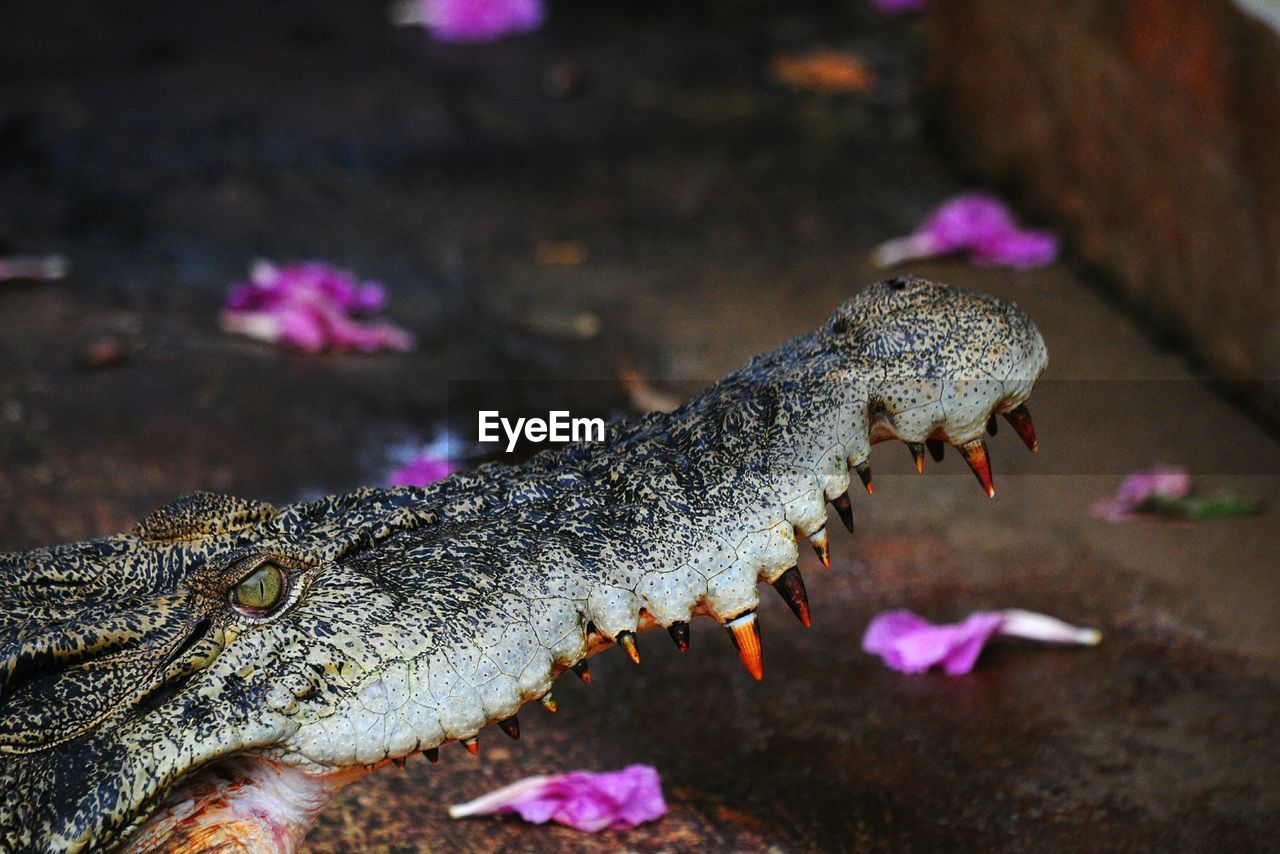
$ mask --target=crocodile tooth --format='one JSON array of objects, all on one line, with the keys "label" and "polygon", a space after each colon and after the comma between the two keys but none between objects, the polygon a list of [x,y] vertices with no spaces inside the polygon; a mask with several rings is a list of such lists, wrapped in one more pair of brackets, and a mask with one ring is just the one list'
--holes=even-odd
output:
[{"label": "crocodile tooth", "polygon": [[439,760],[439,747],[433,747],[424,750],[424,754],[431,763],[437,763]]},{"label": "crocodile tooth", "polygon": [[854,533],[854,523],[851,502],[846,492],[831,500],[832,505],[841,519],[845,527],[850,533]]},{"label": "crocodile tooth", "polygon": [[616,638],[617,644],[624,649],[631,661],[636,664],[640,664],[640,655],[636,644],[634,632],[628,631],[623,631],[618,634]]},{"label": "crocodile tooth", "polygon": [[945,448],[945,443],[938,439],[928,438],[925,443],[930,455],[934,461],[940,463],[944,460]]},{"label": "crocodile tooth", "polygon": [[470,753],[474,756],[478,756],[479,750],[478,738],[474,736],[462,740],[461,743],[469,753]]},{"label": "crocodile tooth", "polygon": [[587,660],[583,659],[575,664],[571,667],[572,671],[579,677],[584,684],[591,684],[591,677],[588,666]]},{"label": "crocodile tooth", "polygon": [[730,621],[725,625],[744,665],[756,680],[763,679],[762,650],[756,613],[749,612]]},{"label": "crocodile tooth", "polygon": [[987,424],[987,431],[992,436],[996,436],[998,433],[998,423],[994,412],[988,417]]},{"label": "crocodile tooth", "polygon": [[985,440],[978,439],[959,446],[958,449],[965,459],[989,497],[994,497],[995,492]]},{"label": "crocodile tooth", "polygon": [[810,614],[806,591],[803,580],[798,567],[792,567],[784,572],[773,584],[788,606],[805,627],[810,627]]},{"label": "crocodile tooth", "polygon": [[828,544],[828,538],[825,526],[816,531],[808,537],[810,543],[824,566],[830,568],[830,562]]},{"label": "crocodile tooth", "polygon": [[668,631],[676,645],[681,652],[687,652],[689,647],[689,624],[686,622],[677,622],[672,624],[668,627]]},{"label": "crocodile tooth", "polygon": [[855,469],[868,494],[873,494],[872,474],[869,461],[863,461],[855,466]]},{"label": "crocodile tooth", "polygon": [[541,704],[551,713],[556,713],[558,706],[551,692],[547,691],[540,699]]},{"label": "crocodile tooth", "polygon": [[1030,413],[1026,405],[1022,404],[1003,415],[1029,450],[1035,453],[1038,449],[1038,443],[1035,430]]},{"label": "crocodile tooth", "polygon": [[924,463],[924,447],[923,443],[915,442],[908,442],[907,444],[912,456],[918,473],[923,473]]},{"label": "crocodile tooth", "polygon": [[498,721],[498,726],[512,739],[517,741],[520,737],[520,727],[517,715],[513,715],[505,720]]}]

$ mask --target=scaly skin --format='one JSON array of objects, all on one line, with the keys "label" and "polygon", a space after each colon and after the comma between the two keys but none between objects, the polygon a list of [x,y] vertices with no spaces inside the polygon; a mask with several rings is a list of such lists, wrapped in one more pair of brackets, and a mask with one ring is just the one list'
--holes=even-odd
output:
[{"label": "scaly skin", "polygon": [[[373,766],[456,739],[468,744],[488,723],[510,724],[522,703],[547,696],[557,675],[615,641],[636,659],[634,631],[656,625],[670,627],[678,642],[690,617],[703,613],[726,625],[750,671],[759,678],[761,661],[754,617],[760,580],[775,585],[803,621],[809,618],[797,564],[797,538],[808,538],[825,560],[827,500],[847,517],[850,471],[865,473],[871,444],[891,438],[910,443],[917,458],[926,439],[954,444],[989,486],[982,435],[992,413],[1006,414],[1030,446],[1034,441],[1023,404],[1047,360],[1042,338],[1022,311],[997,299],[917,279],[892,279],[873,286],[840,307],[825,326],[754,360],[669,414],[657,413],[612,427],[605,443],[546,451],[520,467],[490,464],[425,488],[369,489],[280,508],[199,492],[155,512],[129,534],[0,557],[0,839],[15,849],[184,848],[217,843],[295,847],[330,792]],[[283,593],[273,599],[273,578],[284,579]]]}]

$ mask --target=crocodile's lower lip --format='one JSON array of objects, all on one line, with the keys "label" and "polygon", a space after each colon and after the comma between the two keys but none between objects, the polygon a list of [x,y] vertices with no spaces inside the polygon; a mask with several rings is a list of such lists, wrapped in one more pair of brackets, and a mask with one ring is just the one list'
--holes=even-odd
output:
[{"label": "crocodile's lower lip", "polygon": [[134,854],[145,852],[201,852],[217,850],[267,852],[295,852],[322,809],[338,789],[391,761],[387,760],[372,767],[354,766],[321,776],[260,757],[243,755],[210,765],[190,777],[170,794],[163,805],[129,838],[125,851]]}]

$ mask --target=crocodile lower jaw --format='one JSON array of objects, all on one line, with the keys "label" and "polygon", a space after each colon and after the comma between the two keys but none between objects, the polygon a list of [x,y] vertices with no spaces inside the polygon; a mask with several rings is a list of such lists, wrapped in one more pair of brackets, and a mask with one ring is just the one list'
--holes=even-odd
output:
[{"label": "crocodile lower jaw", "polygon": [[143,826],[130,836],[124,851],[133,854],[162,851],[183,854],[215,850],[271,852],[286,854],[297,851],[321,810],[340,788],[370,773],[375,768],[354,766],[321,776],[260,757],[242,755],[206,767],[177,788]]}]

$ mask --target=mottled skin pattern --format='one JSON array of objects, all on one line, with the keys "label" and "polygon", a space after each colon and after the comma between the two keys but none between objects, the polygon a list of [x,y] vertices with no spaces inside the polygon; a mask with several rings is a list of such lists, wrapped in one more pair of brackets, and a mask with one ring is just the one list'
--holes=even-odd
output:
[{"label": "mottled skin pattern", "polygon": [[[1020,408],[1046,363],[1044,343],[1031,321],[1008,302],[917,279],[894,279],[876,284],[841,306],[824,326],[754,360],[669,414],[657,413],[611,427],[606,443],[546,451],[521,466],[487,465],[425,488],[368,489],[281,508],[199,492],[153,513],[132,533],[0,557],[0,841],[6,849],[74,849],[124,845],[178,786],[189,787],[238,761],[325,775],[474,737],[483,726],[511,718],[523,703],[546,695],[557,675],[615,640],[632,649],[629,633],[652,625],[678,626],[700,613],[737,628],[735,638],[750,645],[760,580],[773,583],[796,565],[798,537],[825,549],[826,502],[843,500],[854,468],[865,468],[871,443],[939,439],[975,450],[991,415]],[[277,567],[285,589],[263,613],[244,614],[231,591],[265,563]]]}]

